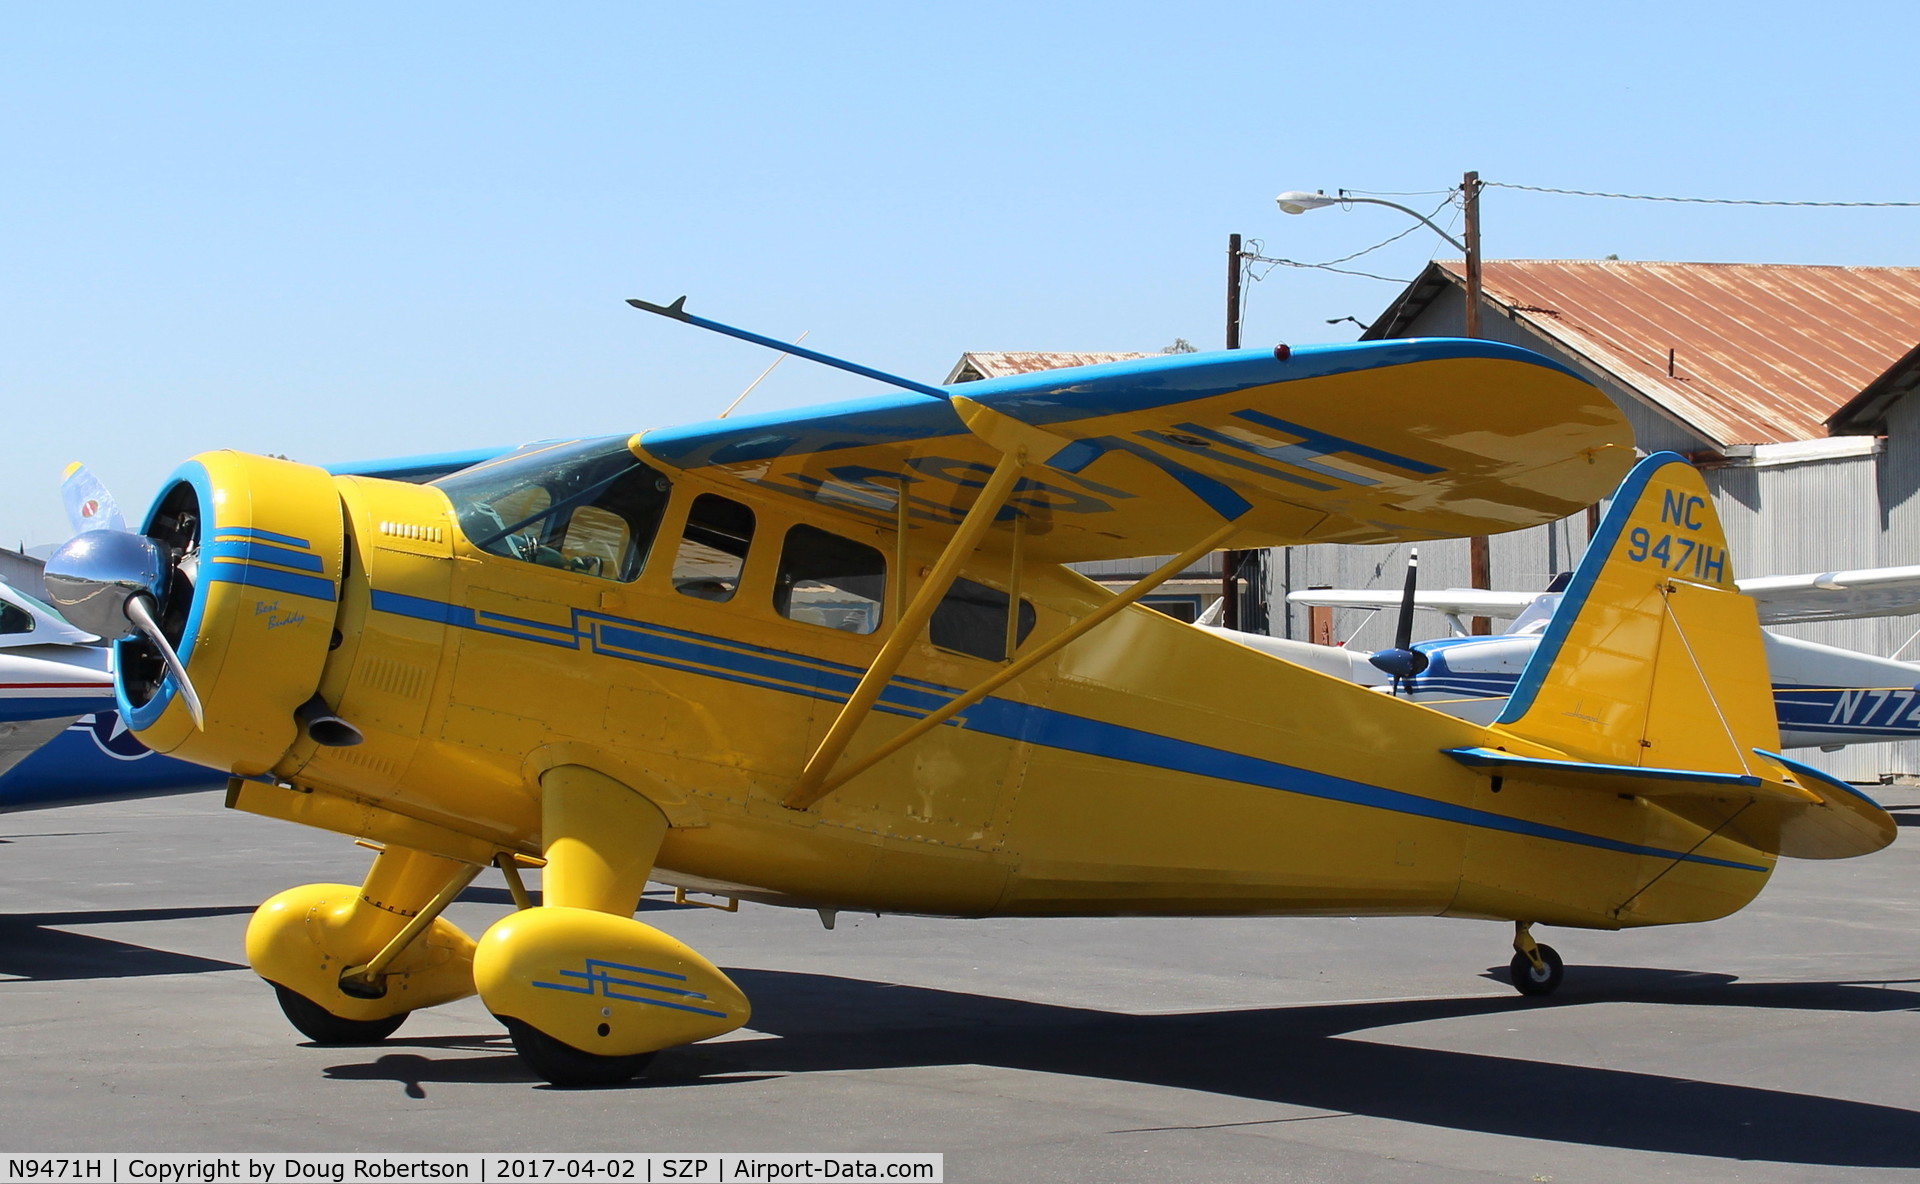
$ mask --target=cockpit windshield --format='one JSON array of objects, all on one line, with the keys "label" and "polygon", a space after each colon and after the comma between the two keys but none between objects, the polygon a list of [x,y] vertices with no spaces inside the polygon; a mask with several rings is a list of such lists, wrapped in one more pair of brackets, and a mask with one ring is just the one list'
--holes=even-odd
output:
[{"label": "cockpit windshield", "polygon": [[629,582],[640,575],[666,503],[670,484],[664,476],[635,457],[625,435],[591,440],[540,443],[431,482],[449,496],[462,530],[476,547],[494,554],[607,579]]}]

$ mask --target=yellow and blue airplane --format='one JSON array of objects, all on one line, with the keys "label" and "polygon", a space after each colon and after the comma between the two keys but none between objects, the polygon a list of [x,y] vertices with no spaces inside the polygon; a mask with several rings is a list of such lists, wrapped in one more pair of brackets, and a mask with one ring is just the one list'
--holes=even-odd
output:
[{"label": "yellow and blue airplane", "polygon": [[[1674,455],[1634,463],[1629,425],[1601,392],[1547,358],[1490,342],[1425,340],[1173,356],[942,388],[889,376],[692,316],[681,302],[637,307],[892,381],[904,394],[608,438],[541,443],[419,486],[228,451],[199,454],[170,478],[138,533],[89,532],[52,561],[48,587],[72,619],[118,641],[117,698],[129,725],[154,749],[230,772],[229,806],[348,834],[379,848],[363,883],[295,887],[262,904],[247,930],[247,955],[299,1030],[322,1043],[383,1039],[412,1011],[478,992],[535,1073],[557,1083],[624,1081],[658,1049],[731,1031],[750,1018],[744,993],[704,956],[632,916],[646,881],[812,908],[950,915],[1440,915],[1512,922],[1514,984],[1529,995],[1553,991],[1564,972],[1534,924],[1600,929],[1712,920],[1758,894],[1780,854],[1824,859],[1876,851],[1896,833],[1888,815],[1848,787],[1781,755],[1757,625],[1698,474]],[[1595,544],[1504,713],[1479,725],[1300,667],[1142,608],[1139,597],[1215,548],[1426,539],[1512,530],[1570,515],[1624,479]],[[439,914],[487,867],[500,870],[520,907],[474,940]],[[1172,558],[1116,596],[1062,565],[1149,553]],[[538,904],[520,873],[543,867]]]}]

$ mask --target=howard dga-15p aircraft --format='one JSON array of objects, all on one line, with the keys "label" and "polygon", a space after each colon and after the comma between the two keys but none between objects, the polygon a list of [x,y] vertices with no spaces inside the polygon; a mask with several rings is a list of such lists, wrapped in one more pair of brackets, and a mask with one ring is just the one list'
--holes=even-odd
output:
[{"label": "howard dga-15p aircraft", "polygon": [[[128,722],[151,747],[232,772],[229,805],[369,839],[381,847],[363,884],[307,884],[265,902],[248,927],[247,954],[297,1028],[320,1042],[383,1038],[411,1011],[478,992],[533,1070],[555,1083],[623,1080],[658,1049],[740,1027],[749,1003],[707,958],[632,916],[646,880],[807,907],[952,915],[1444,915],[1514,922],[1514,981],[1524,993],[1552,991],[1563,969],[1533,924],[1609,929],[1719,918],[1755,897],[1780,854],[1825,858],[1875,851],[1895,834],[1887,814],[1845,786],[1780,755],[1757,627],[1697,474],[1675,456],[1635,467],[1508,709],[1492,725],[1467,722],[1281,661],[1134,604],[1150,588],[1215,548],[1422,539],[1515,529],[1569,515],[1612,489],[1633,462],[1628,425],[1601,393],[1546,358],[1485,341],[1410,341],[1174,356],[943,388],[887,376],[695,317],[679,302],[638,307],[889,380],[908,393],[628,436],[533,445],[421,487],[233,452],[201,453],[170,478],[138,533],[83,535],[49,566],[49,588],[85,627],[120,638],[116,690]],[[521,907],[473,940],[438,914],[485,867],[501,869]],[[1113,597],[1062,563],[1171,553],[1157,573]],[[527,897],[518,870],[543,864],[542,902]]]}]

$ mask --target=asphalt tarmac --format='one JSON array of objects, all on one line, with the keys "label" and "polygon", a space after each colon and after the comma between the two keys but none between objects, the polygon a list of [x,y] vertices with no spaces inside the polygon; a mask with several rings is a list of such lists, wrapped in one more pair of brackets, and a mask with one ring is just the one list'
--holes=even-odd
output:
[{"label": "asphalt tarmac", "polygon": [[[1568,963],[1566,984],[1551,1002],[1525,1000],[1504,984],[1510,930],[1496,924],[1424,919],[965,921],[843,915],[831,932],[811,913],[746,905],[737,913],[673,906],[667,893],[651,894],[642,917],[699,948],[744,986],[757,1009],[750,1030],[660,1055],[647,1079],[616,1090],[556,1090],[524,1072],[499,1026],[474,999],[417,1015],[384,1045],[346,1048],[305,1045],[243,962],[241,936],[251,908],[282,888],[310,881],[359,882],[368,855],[339,837],[223,810],[216,793],[0,816],[0,1151],[944,1152],[947,1181],[1595,1181],[1851,1181],[1920,1178],[1920,848],[1912,838],[1868,859],[1786,863],[1754,906],[1717,924],[1616,934],[1542,930]],[[497,879],[482,879],[448,914],[475,936],[511,906]],[[1906,826],[1920,826],[1920,789],[1879,793]]]}]

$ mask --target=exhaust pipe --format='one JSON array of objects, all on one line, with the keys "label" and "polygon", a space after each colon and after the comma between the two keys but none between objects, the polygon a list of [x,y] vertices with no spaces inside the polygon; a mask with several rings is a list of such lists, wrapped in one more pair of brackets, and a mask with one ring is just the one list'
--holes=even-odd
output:
[{"label": "exhaust pipe", "polygon": [[295,710],[294,718],[307,736],[323,747],[349,747],[361,744],[365,737],[356,727],[335,714],[317,693]]}]

